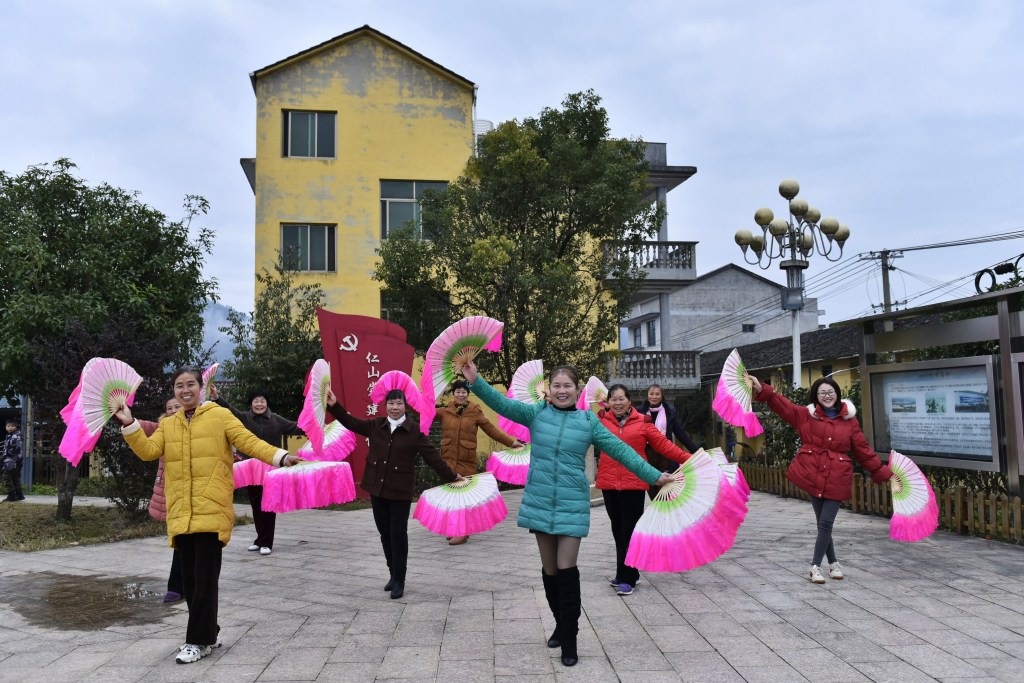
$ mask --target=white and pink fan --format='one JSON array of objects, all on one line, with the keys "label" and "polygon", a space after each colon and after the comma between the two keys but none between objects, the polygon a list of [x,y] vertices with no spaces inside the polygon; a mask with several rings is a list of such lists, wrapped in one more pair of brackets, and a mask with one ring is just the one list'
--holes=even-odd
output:
[{"label": "white and pink fan", "polygon": [[734,426],[743,428],[746,435],[752,437],[762,433],[763,428],[752,408],[753,391],[744,365],[736,349],[732,350],[724,363],[713,404],[713,409],[723,420]]},{"label": "white and pink fan", "polygon": [[730,463],[723,450],[719,446],[706,451],[718,465],[729,484],[744,502],[749,501],[751,491],[740,468],[737,463]]},{"label": "white and pink fan", "polygon": [[890,454],[889,465],[894,475],[890,481],[892,499],[894,511],[890,523],[890,537],[896,541],[915,542],[928,537],[937,529],[939,510],[934,492],[926,476],[910,458],[893,450]]},{"label": "white and pink fan", "polygon": [[215,379],[219,368],[219,363],[214,363],[202,372],[201,379],[201,384],[199,400],[200,405],[208,400],[209,400],[208,388]]},{"label": "white and pink fan", "polygon": [[304,400],[302,409],[297,419],[297,424],[307,436],[313,447],[314,452],[322,452],[326,422],[326,398],[331,386],[330,367],[326,360],[319,359],[314,362],[307,376],[304,392]]},{"label": "white and pink fan", "polygon": [[486,463],[486,471],[491,472],[497,480],[507,483],[522,486],[526,484],[530,464],[531,446],[528,442],[519,450],[503,450],[493,452]]},{"label": "white and pink fan", "polygon": [[483,350],[496,352],[501,348],[503,323],[487,316],[472,316],[460,320],[449,326],[435,339],[426,352],[425,364],[420,383],[421,395],[421,430],[427,433],[434,418],[436,401],[452,381],[458,378],[464,365],[475,358]]},{"label": "white and pink fan", "polygon": [[583,410],[589,410],[591,405],[596,403],[602,408],[604,408],[608,397],[608,390],[604,383],[595,376],[590,376],[577,402],[577,408]]},{"label": "white and pink fan", "polygon": [[272,466],[256,458],[247,458],[233,463],[233,472],[234,486],[236,489],[248,486],[263,486],[266,473],[274,469]]},{"label": "white and pink fan", "polygon": [[413,515],[425,528],[440,535],[456,537],[477,534],[489,530],[505,519],[509,512],[498,489],[497,482],[493,474],[485,472],[467,477],[467,481],[441,485],[424,491],[417,502]]},{"label": "white and pink fan", "polygon": [[282,513],[296,510],[317,508],[333,504],[343,504],[355,499],[356,492],[350,465],[346,462],[316,461],[306,461],[290,467],[272,468],[264,477],[263,488],[262,508],[267,511]]},{"label": "white and pink fan", "polygon": [[103,427],[113,416],[122,404],[132,406],[135,394],[142,381],[142,377],[126,363],[112,358],[95,358],[88,362],[82,372],[79,385],[69,398],[69,404],[60,412],[68,426],[58,450],[72,465],[77,465],[84,453],[93,451]]},{"label": "white and pink fan", "polygon": [[625,563],[644,571],[659,572],[687,571],[711,562],[733,546],[736,532],[746,515],[746,506],[726,482],[717,464],[701,449],[692,455],[676,472],[683,476],[677,481],[663,486],[639,520],[631,538]]}]

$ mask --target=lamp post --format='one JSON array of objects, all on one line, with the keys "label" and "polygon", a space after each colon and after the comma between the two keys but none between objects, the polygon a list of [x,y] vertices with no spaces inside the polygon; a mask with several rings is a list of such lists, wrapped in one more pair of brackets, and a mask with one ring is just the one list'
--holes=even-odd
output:
[{"label": "lamp post", "polygon": [[789,178],[779,184],[779,193],[788,203],[787,218],[776,217],[770,208],[760,208],[755,213],[754,220],[763,232],[759,236],[744,228],[736,232],[735,241],[742,249],[745,262],[765,270],[778,258],[781,270],[786,272],[787,285],[781,294],[782,309],[791,311],[792,328],[793,382],[795,386],[801,386],[801,366],[799,312],[804,308],[804,272],[809,264],[807,258],[816,252],[833,262],[841,259],[844,244],[850,235],[850,229],[833,217],[822,218],[819,209],[810,206],[805,198],[797,198],[800,183]]}]

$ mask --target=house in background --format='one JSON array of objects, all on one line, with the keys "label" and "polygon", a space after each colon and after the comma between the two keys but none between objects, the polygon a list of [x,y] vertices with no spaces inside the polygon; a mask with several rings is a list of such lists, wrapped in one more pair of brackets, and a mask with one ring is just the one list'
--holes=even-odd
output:
[{"label": "house in background", "polygon": [[279,254],[294,257],[299,283],[320,282],[326,294],[327,309],[376,317],[382,316],[381,285],[372,279],[377,249],[390,230],[419,218],[419,200],[427,189],[443,189],[462,172],[474,149],[475,84],[370,26],[363,26],[255,71],[249,76],[256,96],[256,157],[240,159],[255,196],[255,274],[273,266]]}]

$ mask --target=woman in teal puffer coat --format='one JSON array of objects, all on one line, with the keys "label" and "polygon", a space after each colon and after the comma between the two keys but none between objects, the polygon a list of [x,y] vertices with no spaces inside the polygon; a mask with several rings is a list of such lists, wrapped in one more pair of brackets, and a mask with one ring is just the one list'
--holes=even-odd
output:
[{"label": "woman in teal puffer coat", "polygon": [[575,408],[579,393],[577,372],[569,366],[558,366],[550,373],[548,403],[527,404],[507,398],[478,376],[476,366],[471,362],[462,369],[470,390],[496,412],[530,428],[532,446],[529,472],[517,523],[535,534],[542,561],[542,574],[546,597],[556,621],[556,628],[548,642],[549,647],[560,647],[564,666],[573,666],[578,662],[577,647],[578,620],[581,612],[580,581],[577,560],[581,539],[588,534],[590,519],[590,486],[584,469],[588,449],[592,443],[647,483],[662,485],[675,479],[672,475],[660,473],[633,450],[604,427],[593,413]]}]

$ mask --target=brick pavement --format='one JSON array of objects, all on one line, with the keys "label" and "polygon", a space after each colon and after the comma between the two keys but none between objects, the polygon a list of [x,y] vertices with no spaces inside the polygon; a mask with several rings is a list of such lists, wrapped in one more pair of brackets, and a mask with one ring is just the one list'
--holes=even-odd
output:
[{"label": "brick pavement", "polygon": [[[279,517],[274,554],[265,558],[245,551],[251,530],[241,527],[224,553],[220,607],[223,647],[196,664],[176,665],[172,659],[184,636],[185,607],[158,605],[171,555],[162,540],[153,539],[25,554],[0,553],[0,586],[32,580],[42,586],[54,573],[113,579],[142,576],[150,593],[141,597],[136,620],[81,630],[62,630],[60,609],[51,618],[43,601],[3,605],[0,614],[0,681],[428,681],[762,681],[1024,681],[1024,548],[941,532],[919,545],[888,541],[887,520],[841,512],[835,530],[837,549],[848,578],[816,587],[805,579],[813,537],[812,514],[807,503],[755,493],[735,547],[712,565],[684,574],[645,575],[633,596],[617,597],[604,579],[614,571],[614,548],[604,509],[594,507],[592,535],[583,542],[580,559],[584,595],[578,666],[567,670],[543,641],[553,626],[539,578],[539,561],[531,536],[513,524],[520,494],[506,494],[511,514],[499,527],[457,548],[410,522],[410,567],[404,599],[392,602],[381,588],[387,577],[370,512],[298,512]],[[13,600],[0,588],[0,603]]]}]

